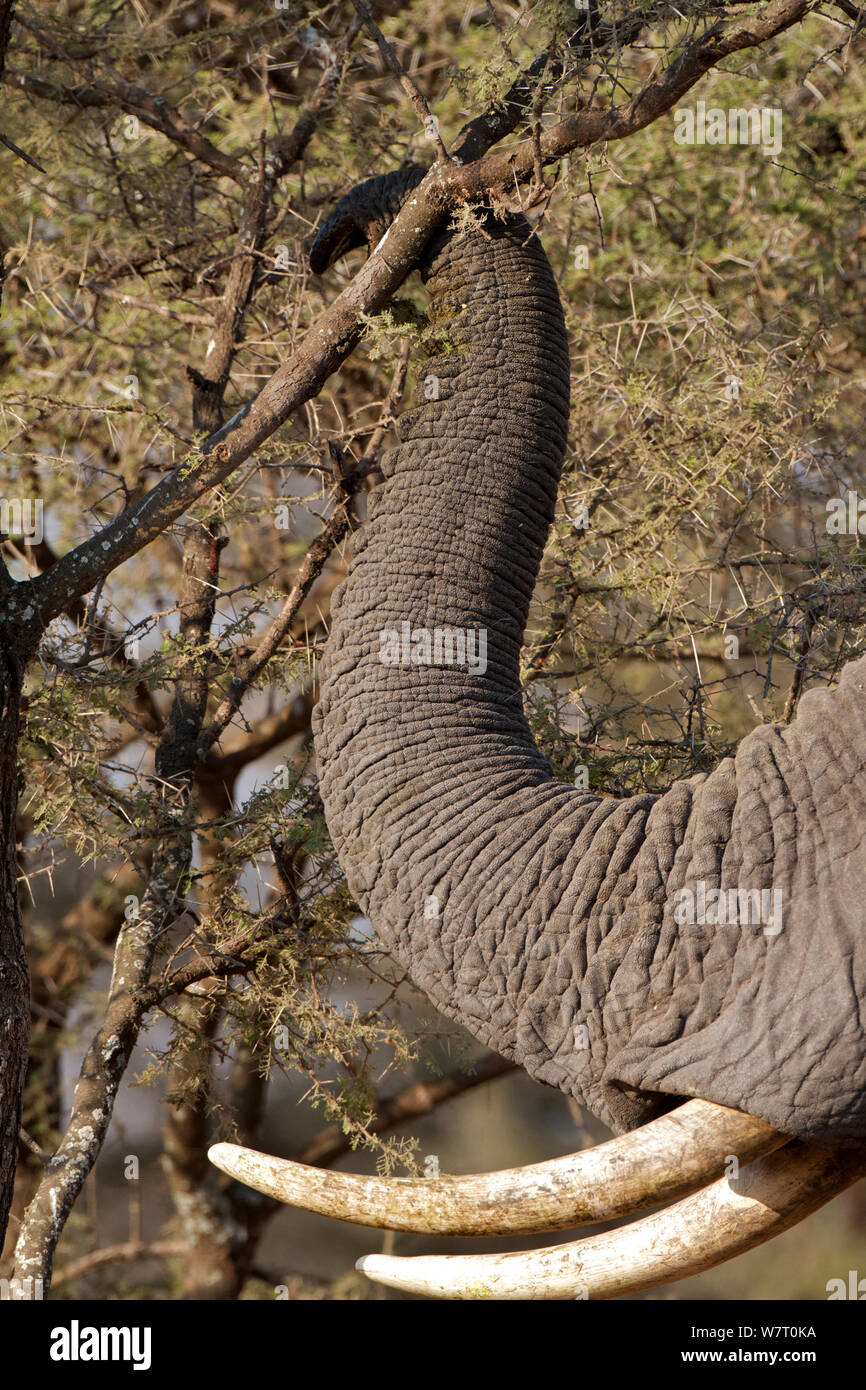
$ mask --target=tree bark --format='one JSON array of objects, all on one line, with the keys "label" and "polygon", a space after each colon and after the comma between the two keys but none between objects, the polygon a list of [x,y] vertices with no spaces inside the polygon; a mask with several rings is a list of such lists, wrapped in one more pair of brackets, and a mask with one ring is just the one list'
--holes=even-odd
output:
[{"label": "tree bark", "polygon": [[4,1236],[10,1208],[18,1150],[22,1098],[27,1061],[29,1034],[29,976],[17,893],[16,818],[18,795],[18,773],[17,756],[24,661],[6,632],[0,630],[0,1247]]}]

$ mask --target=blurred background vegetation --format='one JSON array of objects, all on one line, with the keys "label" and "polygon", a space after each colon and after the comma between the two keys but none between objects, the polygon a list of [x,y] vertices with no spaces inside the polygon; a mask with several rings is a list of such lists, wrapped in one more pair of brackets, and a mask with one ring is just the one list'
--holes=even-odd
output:
[{"label": "blurred background vegetation", "polygon": [[[361,1171],[473,1171],[540,1160],[607,1137],[595,1120],[488,1054],[433,1012],[376,944],[345,888],[321,816],[308,726],[331,591],[345,569],[341,543],[314,577],[303,568],[313,539],[333,515],[333,459],[370,461],[389,443],[392,413],[421,390],[424,295],[415,276],[327,388],[191,515],[218,543],[218,600],[205,639],[193,644],[179,622],[189,515],[50,628],[28,686],[19,857],[33,979],[33,1055],[7,1265],[25,1208],[64,1129],[77,1070],[104,1011],[115,937],[135,913],[165,824],[155,761],[177,679],[192,670],[209,681],[212,710],[299,578],[304,590],[290,629],[197,776],[186,909],[165,931],[158,970],[194,960],[202,940],[226,951],[226,970],[165,999],[150,1018],[120,1092],[113,1127],[60,1244],[52,1298],[385,1298],[351,1268],[380,1237],[282,1208],[223,1182],[204,1156],[217,1137]],[[764,50],[746,50],[706,77],[684,105],[773,108],[781,116],[782,146],[675,144],[672,113],[630,139],[570,155],[523,201],[540,231],[563,295],[572,345],[572,440],[525,651],[525,698],[538,740],[560,775],[620,796],[710,768],[756,722],[790,720],[803,689],[835,681],[842,664],[866,651],[863,540],[827,532],[827,501],[865,488],[866,37],[849,13],[828,3]],[[247,402],[360,265],[362,252],[318,281],[306,266],[308,237],[338,196],[359,179],[432,154],[417,116],[345,0],[319,6],[236,0],[61,0],[17,5],[4,78],[3,131],[35,165],[5,148],[0,233],[5,268],[0,344],[3,495],[42,503],[43,538],[7,532],[3,552],[18,578],[49,565],[170,470],[192,440]],[[513,139],[583,103],[619,101],[725,8],[720,4],[629,6],[648,21],[633,45],[572,62],[567,45],[578,11],[567,1],[384,0],[374,15],[436,115],[446,144],[541,53],[562,61]],[[823,1299],[828,1279],[866,1268],[866,1195],[860,1186],[769,1246],[648,1298]],[[246,172],[239,182],[159,123],[168,107]],[[385,1236],[400,1253],[460,1248],[458,1241]],[[208,345],[230,332],[223,380],[213,385]],[[250,186],[269,194],[251,234]],[[226,948],[248,932],[239,969]],[[233,266],[251,271],[240,299]],[[627,10],[601,4],[605,23]]]}]

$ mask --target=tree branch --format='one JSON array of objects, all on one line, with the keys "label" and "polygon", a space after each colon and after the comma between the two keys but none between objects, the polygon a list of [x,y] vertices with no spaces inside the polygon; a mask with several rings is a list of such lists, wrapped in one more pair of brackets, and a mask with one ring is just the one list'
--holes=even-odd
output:
[{"label": "tree branch", "polygon": [[206,756],[238,710],[245,695],[290,631],[296,615],[332,551],[344,538],[351,526],[350,504],[356,486],[374,467],[381,440],[404,388],[408,361],[408,349],[404,348],[383,406],[379,425],[371,438],[365,453],[348,475],[337,474],[338,505],[328,522],[309,547],[281,611],[260,636],[255,649],[243,662],[240,669],[230,682],[229,690],[199,738],[199,758]]},{"label": "tree branch", "polygon": [[139,1241],[128,1241],[96,1250],[66,1264],[53,1275],[52,1285],[55,1289],[65,1284],[69,1284],[98,1270],[103,1269],[115,1263],[139,1260],[181,1258],[187,1249],[182,1241],[161,1240],[150,1243]]},{"label": "tree branch", "polygon": [[[466,166],[435,164],[393,222],[386,241],[377,248],[352,281],[311,327],[296,353],[275,371],[258,396],[147,494],[98,533],[71,551],[47,574],[18,585],[7,597],[10,619],[34,643],[46,624],[77,596],[152,541],[195,500],[224,480],[282,425],[295,410],[314,396],[352,351],[362,333],[362,317],[379,311],[413,268],[425,244],[453,206],[497,193],[512,193],[515,184],[532,178],[537,151],[532,140],[509,150],[493,153]],[[647,83],[631,100],[611,109],[588,108],[570,116],[541,135],[538,152],[543,163],[553,163],[574,150],[606,140],[622,140],[664,115],[710,68],[734,52],[766,42],[805,17],[811,0],[774,0],[761,15],[716,22],[659,77]]]},{"label": "tree branch", "polygon": [[[562,120],[541,135],[539,143],[542,163],[553,163],[575,150],[605,141],[626,139],[666,114],[713,67],[735,52],[765,43],[803,19],[812,6],[812,0],[773,0],[759,16],[737,17],[730,21],[719,20],[683,51],[661,76],[648,82],[632,99],[614,108],[586,108]],[[510,150],[495,152],[458,171],[446,171],[438,177],[445,198],[456,199],[458,189],[464,199],[479,199],[492,192],[507,192],[510,186],[528,181],[534,174],[535,146],[531,139]]]},{"label": "tree branch", "polygon": [[[116,75],[110,83],[87,72],[88,85],[80,89],[63,87],[25,74],[17,74],[15,81],[21,88],[41,97],[82,106],[115,106],[129,114],[136,115],[142,122],[163,135],[220,174],[242,184],[246,182],[247,172],[239,160],[226,155],[163,99]],[[58,60],[86,72],[85,65],[73,57],[40,26],[31,21],[19,18],[18,23]]]},{"label": "tree branch", "polygon": [[6,57],[9,45],[16,0],[0,0],[0,82],[2,82],[5,68]]},{"label": "tree branch", "polygon": [[[495,144],[514,131],[528,111],[540,87],[553,87],[564,72],[565,54],[554,60],[543,52],[519,76],[502,98],[462,127],[454,144],[453,157],[458,163],[467,164],[481,157]],[[617,52],[636,41],[641,32],[668,10],[661,7],[652,10],[640,11],[587,34],[585,26],[577,30],[567,44],[568,57],[575,63],[596,56],[615,44]]]},{"label": "tree branch", "polygon": [[432,115],[420,90],[401,64],[392,45],[388,42],[374,21],[367,0],[353,0],[356,11],[373,39],[376,43],[385,64],[398,81],[416,113],[430,141],[437,148],[439,160],[449,161],[450,157],[440,135],[438,120]]},{"label": "tree branch", "polygon": [[[144,1011],[139,998],[148,985],[157,941],[183,907],[192,851],[189,805],[195,761],[195,744],[207,698],[207,684],[192,653],[178,681],[171,713],[157,751],[156,770],[161,780],[163,808],[173,827],[171,834],[162,836],[154,855],[150,878],[140,909],[129,916],[118,935],[108,1002],[103,1021],[85,1056],[74,1093],[71,1116],[64,1135],[25,1214],[15,1253],[17,1276],[41,1278],[48,1287],[56,1247],[73,1206],[101,1150],[109,1128],[119,1087],[138,1037]],[[181,634],[192,649],[207,640],[214,609],[219,551],[218,541],[206,527],[195,524],[188,530],[181,600]]]},{"label": "tree branch", "polygon": [[339,88],[345,59],[360,31],[360,20],[354,19],[335,49],[333,59],[328,64],[313,94],[290,132],[278,140],[273,156],[275,178],[280,179],[303,154],[317,126],[321,116],[335,96]]}]

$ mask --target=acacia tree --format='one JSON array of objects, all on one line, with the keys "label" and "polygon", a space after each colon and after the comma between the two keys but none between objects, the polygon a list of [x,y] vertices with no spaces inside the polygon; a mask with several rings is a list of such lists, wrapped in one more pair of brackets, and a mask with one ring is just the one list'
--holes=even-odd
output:
[{"label": "acacia tree", "polygon": [[[540,742],[561,772],[620,794],[710,766],[754,718],[790,718],[806,683],[830,679],[863,645],[858,547],[826,533],[823,496],[857,481],[864,347],[858,292],[863,197],[853,156],[866,138],[858,89],[861,11],[847,0],[623,5],[445,6],[435,33],[415,6],[241,4],[146,0],[121,8],[94,0],[41,4],[0,4],[5,93],[3,157],[19,188],[3,212],[5,427],[2,595],[0,1031],[0,1228],[5,1227],[17,1173],[16,1275],[50,1279],[56,1245],[107,1136],[119,1086],[148,1016],[161,1009],[174,1020],[164,1152],[188,1261],[185,1291],[234,1297],[248,1272],[267,1207],[237,1198],[206,1171],[218,1058],[232,1055],[222,1125],[248,1141],[261,1115],[266,1074],[275,1061],[303,1073],[334,1125],[303,1156],[320,1163],[506,1068],[497,1057],[393,1097],[375,1092],[370,1058],[386,1041],[395,1077],[417,1048],[394,1011],[400,973],[359,933],[321,821],[307,739],[328,595],[425,335],[422,301],[406,280],[431,234],[480,205],[521,206],[543,223],[577,341],[573,450],[526,661],[527,701]],[[409,159],[430,168],[386,240],[351,276],[310,279],[304,248],[320,217],[351,183]],[[746,146],[723,174],[673,138],[673,113],[699,82],[720,104],[751,105],[756,84],[798,130],[791,166]],[[60,1105],[57,1062],[68,1011],[108,949],[114,958],[111,985],[85,1055],[69,1116]],[[39,904],[53,873],[73,861],[87,875],[84,896],[56,931],[22,930],[19,881]],[[329,995],[329,982],[361,970],[379,991],[374,1009],[346,1011]],[[275,749],[284,762],[239,806],[238,777]],[[380,1140],[386,1162],[412,1162],[409,1147]],[[35,1025],[29,1082],[24,1090],[30,1030],[29,952]],[[263,893],[250,890],[249,868],[273,880]]]}]

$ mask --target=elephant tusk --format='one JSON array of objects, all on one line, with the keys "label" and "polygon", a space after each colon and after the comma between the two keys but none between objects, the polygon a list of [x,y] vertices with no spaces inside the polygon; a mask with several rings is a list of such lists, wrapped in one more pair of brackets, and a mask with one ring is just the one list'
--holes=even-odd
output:
[{"label": "elephant tusk", "polygon": [[330,1172],[222,1142],[209,1149],[209,1159],[221,1170],[261,1192],[295,1206],[362,1225],[401,1231],[472,1236],[537,1233],[608,1220],[680,1198],[722,1175],[731,1157],[744,1164],[787,1143],[786,1137],[753,1116],[701,1100],[693,1100],[627,1134],[578,1153],[524,1167],[485,1174],[401,1179]]},{"label": "elephant tusk", "polygon": [[743,1168],[737,1181],[723,1178],[673,1206],[613,1231],[546,1249],[500,1255],[395,1257],[374,1254],[358,1260],[356,1268],[376,1282],[410,1293],[448,1299],[605,1299],[634,1293],[700,1273],[778,1235],[806,1217],[866,1173],[866,1151],[842,1150],[793,1141],[781,1151]]}]

